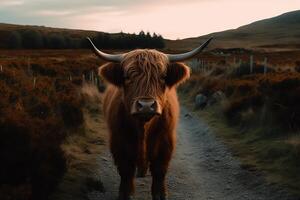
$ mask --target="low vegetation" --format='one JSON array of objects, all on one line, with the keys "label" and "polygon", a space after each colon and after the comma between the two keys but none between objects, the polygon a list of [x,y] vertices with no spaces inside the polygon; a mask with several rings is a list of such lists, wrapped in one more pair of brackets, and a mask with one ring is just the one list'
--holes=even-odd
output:
[{"label": "low vegetation", "polygon": [[267,177],[270,182],[280,183],[295,192],[299,193],[300,177],[298,172],[300,165],[300,139],[299,135],[300,125],[300,74],[297,69],[298,63],[295,64],[296,67],[283,70],[279,68],[267,67],[267,73],[264,73],[264,67],[258,64],[253,64],[253,71],[251,74],[249,68],[249,63],[244,63],[236,66],[222,65],[216,65],[210,70],[200,73],[194,73],[189,81],[180,89],[184,101],[190,106],[194,107],[193,102],[197,94],[205,95],[209,99],[217,92],[221,92],[227,97],[217,104],[208,104],[203,110],[198,112],[203,118],[207,120],[216,131],[232,148],[234,153],[240,157],[244,164],[243,165],[254,170],[258,169],[266,173]]},{"label": "low vegetation", "polygon": [[101,108],[101,94],[96,87],[86,82],[82,85],[81,93],[84,99],[85,104],[83,110],[84,119],[83,130],[79,129],[80,133],[69,135],[67,139],[63,142],[62,148],[65,154],[67,170],[61,182],[58,186],[56,191],[48,198],[51,200],[64,200],[68,199],[77,200],[87,199],[90,193],[99,192],[105,192],[102,180],[100,179],[102,171],[99,170],[99,162],[94,162],[100,159],[99,157],[106,147],[104,138],[107,133],[104,130],[106,129]]},{"label": "low vegetation", "polygon": [[12,56],[7,56],[0,61],[0,156],[1,163],[0,168],[0,199],[6,200],[11,199],[25,200],[34,199],[47,199],[48,195],[53,192],[66,170],[66,158],[65,153],[61,147],[68,137],[75,134],[84,134],[82,130],[83,118],[82,108],[84,103],[80,90],[84,77],[87,77],[99,63],[95,59],[89,58],[87,62],[86,57],[78,55],[77,59],[67,57],[63,55],[51,57],[45,53],[30,59],[19,55],[15,57],[12,53]]}]

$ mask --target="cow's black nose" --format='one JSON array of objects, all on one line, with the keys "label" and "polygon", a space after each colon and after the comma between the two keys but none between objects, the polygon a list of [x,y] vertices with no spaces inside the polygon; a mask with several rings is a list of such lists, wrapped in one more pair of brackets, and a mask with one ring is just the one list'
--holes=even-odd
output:
[{"label": "cow's black nose", "polygon": [[160,115],[161,113],[161,108],[156,100],[152,98],[139,98],[133,102],[131,109],[131,114],[140,118],[150,119],[151,118],[155,115]]},{"label": "cow's black nose", "polygon": [[145,113],[155,113],[156,111],[157,106],[157,102],[155,100],[151,99],[140,99],[136,101],[136,109],[138,112]]}]

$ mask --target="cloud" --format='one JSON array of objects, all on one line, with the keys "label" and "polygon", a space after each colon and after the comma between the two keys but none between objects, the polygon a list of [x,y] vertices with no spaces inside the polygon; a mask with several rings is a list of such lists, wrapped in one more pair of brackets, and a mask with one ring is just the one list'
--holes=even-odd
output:
[{"label": "cloud", "polygon": [[0,4],[1,7],[6,7],[15,6],[19,6],[24,4],[24,1],[20,0],[3,0],[5,1],[1,1]]},{"label": "cloud", "polygon": [[63,16],[67,16],[72,14],[73,12],[69,10],[59,10],[61,11],[57,10],[39,10],[41,11],[36,11],[35,14],[39,16],[50,16],[54,17],[59,16],[59,17]]},{"label": "cloud", "polygon": [[121,31],[128,32],[138,32],[142,29],[146,31],[154,31],[161,34],[165,37],[174,39],[188,37],[194,37],[216,31],[221,31],[225,29],[235,28],[241,25],[261,19],[274,16],[292,10],[299,9],[300,5],[300,0],[267,0],[263,1],[259,0],[246,1],[236,0],[146,0],[54,0],[0,0],[0,22],[20,24],[42,25],[55,27],[70,28],[117,32]]}]

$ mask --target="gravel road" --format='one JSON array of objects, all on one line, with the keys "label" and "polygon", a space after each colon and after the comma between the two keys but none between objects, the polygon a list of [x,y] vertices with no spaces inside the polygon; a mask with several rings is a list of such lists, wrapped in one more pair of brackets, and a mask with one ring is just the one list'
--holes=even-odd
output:
[{"label": "gravel road", "polygon": [[[168,176],[169,200],[292,200],[296,199],[277,187],[266,183],[262,177],[256,172],[251,172],[241,168],[239,162],[232,155],[223,143],[216,138],[214,134],[205,123],[199,118],[191,114],[183,107],[181,111],[177,134],[178,135],[176,151],[172,160]],[[105,191],[104,193],[93,191],[88,194],[88,200],[115,200],[117,196],[119,179],[117,172],[107,148],[98,158],[97,161],[100,165],[98,174],[102,174],[100,178],[104,185]],[[151,180],[150,172],[145,178],[136,178],[136,192],[134,198],[136,200],[151,200],[150,192]]]}]

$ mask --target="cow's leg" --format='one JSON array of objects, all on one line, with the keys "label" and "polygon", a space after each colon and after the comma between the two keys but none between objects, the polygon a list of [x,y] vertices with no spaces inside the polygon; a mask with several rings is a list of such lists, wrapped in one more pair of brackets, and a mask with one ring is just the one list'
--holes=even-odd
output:
[{"label": "cow's leg", "polygon": [[155,157],[151,160],[150,167],[151,172],[152,176],[152,189],[151,187],[152,195],[152,199],[155,200],[166,200],[167,198],[166,184],[165,181],[166,175],[169,165],[171,158],[171,156],[173,151],[173,147],[174,146],[165,144],[160,148]]},{"label": "cow's leg", "polygon": [[123,138],[119,140],[112,140],[111,143],[111,151],[121,179],[119,189],[119,200],[129,200],[131,195],[133,195],[134,191],[134,179],[136,168],[136,159],[137,157],[135,153],[137,148],[136,143],[133,139],[131,144]]},{"label": "cow's leg", "polygon": [[131,162],[127,160],[126,162],[125,158],[126,160],[125,156],[123,159],[124,159],[122,163],[120,163],[117,165],[119,174],[121,178],[119,189],[119,196],[118,200],[130,200],[134,192],[134,181],[135,169],[136,167],[135,162]]},{"label": "cow's leg", "polygon": [[139,142],[138,146],[139,146],[138,154],[137,173],[137,177],[145,177],[148,169],[148,161],[146,157],[146,146],[145,135],[146,134],[142,133],[139,138]]}]

